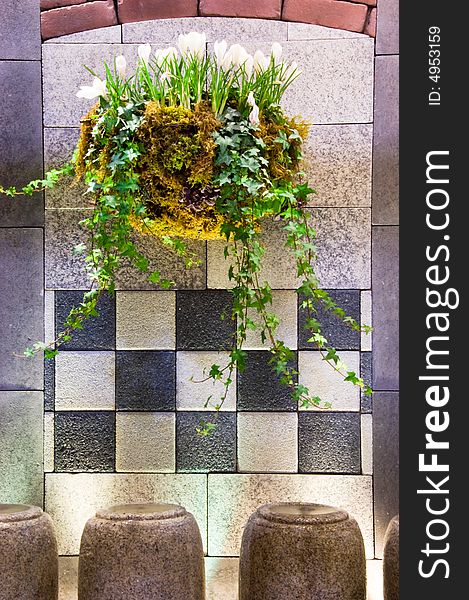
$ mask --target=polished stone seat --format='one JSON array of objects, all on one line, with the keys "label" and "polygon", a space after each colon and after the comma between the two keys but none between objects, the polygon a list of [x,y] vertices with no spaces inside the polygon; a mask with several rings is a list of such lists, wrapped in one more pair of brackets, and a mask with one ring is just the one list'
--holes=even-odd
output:
[{"label": "polished stone seat", "polygon": [[149,503],[114,506],[97,512],[95,517],[88,520],[82,536],[80,549],[78,591],[78,600],[204,600],[205,593],[203,548],[199,529],[193,516],[180,506],[169,504],[153,504]]},{"label": "polished stone seat", "polygon": [[387,528],[384,541],[383,564],[383,580],[384,600],[399,600],[399,515],[396,515],[390,522]]},{"label": "polished stone seat", "polygon": [[0,504],[0,600],[56,600],[58,596],[58,560],[57,545],[53,525],[49,515],[45,514],[39,507],[24,505],[8,504]]},{"label": "polished stone seat", "polygon": [[342,510],[318,504],[281,503],[261,506],[249,519],[243,535],[240,559],[240,600],[366,600],[366,567],[364,545],[360,530],[355,520]]}]

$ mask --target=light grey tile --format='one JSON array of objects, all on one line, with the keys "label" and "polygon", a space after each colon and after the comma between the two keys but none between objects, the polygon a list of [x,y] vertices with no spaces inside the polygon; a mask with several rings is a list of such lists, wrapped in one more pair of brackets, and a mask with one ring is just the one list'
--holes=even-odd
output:
[{"label": "light grey tile", "polygon": [[[223,383],[219,381],[214,384],[212,380],[202,381],[206,378],[212,364],[217,364],[222,368],[229,360],[228,352],[194,351],[178,351],[176,360],[177,368],[176,410],[188,410],[195,411],[214,410],[224,392]],[[236,411],[236,371],[232,375],[233,382],[230,387],[225,401],[221,410],[226,411]],[[204,405],[209,397],[212,397],[209,404],[205,409]]]},{"label": "light grey tile", "polygon": [[175,307],[176,299],[174,291],[118,291],[116,295],[116,349],[162,350],[167,349],[174,349],[176,340]]},{"label": "light grey tile", "polygon": [[361,414],[361,457],[362,473],[365,475],[371,475],[373,472],[373,433],[372,429],[373,425],[373,418],[371,414]]},{"label": "light grey tile", "polygon": [[44,472],[50,472],[54,471],[54,413],[50,412],[46,412],[44,415]]},{"label": "light grey tile", "polygon": [[254,412],[239,412],[238,417],[238,469],[243,472],[265,473],[286,472],[296,472],[298,468],[298,417],[296,413]]},{"label": "light grey tile", "polygon": [[193,514],[198,523],[205,546],[207,538],[207,484],[206,475],[198,474],[72,474],[59,474],[46,474],[46,491],[45,502],[46,510],[51,516],[55,525],[58,539],[59,554],[71,555],[78,554],[80,539],[86,521],[94,515],[98,509],[123,503],[155,502],[180,504]]},{"label": "light grey tile", "polygon": [[[285,343],[291,349],[297,349],[297,314],[298,298],[296,292],[292,290],[276,290],[272,292],[272,304],[267,304],[267,312],[276,314],[280,321],[277,331],[277,338]],[[256,330],[248,330],[244,347],[246,350],[266,349],[270,346],[268,340],[262,343],[260,329]],[[259,326],[262,322],[255,309],[248,309],[248,317],[254,321]]]},{"label": "light grey tile", "polygon": [[368,37],[363,34],[354,32],[311,24],[303,23],[288,23],[288,41],[301,40],[311,40],[334,39],[357,38]]},{"label": "light grey tile", "polygon": [[0,391],[0,496],[1,502],[8,503],[32,504],[42,507],[43,499],[43,393],[38,391]]},{"label": "light grey tile", "polygon": [[150,472],[169,473],[175,471],[175,413],[141,412],[130,412],[128,413],[117,413],[116,418],[116,472]]},{"label": "light grey tile", "polygon": [[239,562],[238,558],[221,558],[207,557],[205,560],[206,584],[206,600],[238,600],[238,584]]},{"label": "light grey tile", "polygon": [[373,558],[373,525],[372,480],[371,476],[335,475],[297,475],[235,474],[228,475],[216,474],[209,476],[209,556],[238,556],[243,529],[249,517],[257,507],[264,503],[281,502],[315,502],[344,508],[357,520],[362,532],[368,557]]},{"label": "light grey tile", "polygon": [[[360,308],[361,313],[360,316],[360,321],[361,325],[365,325],[372,326],[372,291],[361,291]],[[360,345],[361,351],[372,351],[372,333],[368,333],[362,332]]]},{"label": "light grey tile", "polygon": [[377,11],[376,50],[377,54],[399,54],[399,0],[379,0]]},{"label": "light grey tile", "polygon": [[78,600],[78,556],[61,556],[59,559],[59,600]]},{"label": "light grey tile", "polygon": [[56,358],[56,387],[55,406],[56,410],[111,410],[115,408],[115,353],[106,351],[93,352],[73,351],[61,351]]},{"label": "light grey tile", "polygon": [[[330,402],[332,406],[331,411],[358,411],[360,407],[360,388],[345,380],[327,362],[323,360],[319,351],[300,351],[299,356],[299,382],[309,388],[310,394],[314,396],[319,396],[323,402]],[[349,370],[359,374],[359,352],[351,351],[339,351],[340,358],[345,364]],[[300,410],[321,410],[316,408]]]},{"label": "light grey tile", "polygon": [[44,291],[44,331],[45,333],[44,338],[47,343],[55,339],[55,295],[53,291]]},{"label": "light grey tile", "polygon": [[120,43],[122,34],[120,25],[104,27],[66,35],[47,40],[43,43],[47,44],[78,43],[96,44],[101,43]]},{"label": "light grey tile", "polygon": [[21,4],[16,0],[5,0],[2,3],[2,19],[1,24],[2,32],[2,36],[0,40],[0,60],[10,59],[23,61],[40,59],[41,38],[40,31],[40,8],[38,0],[21,0]]}]

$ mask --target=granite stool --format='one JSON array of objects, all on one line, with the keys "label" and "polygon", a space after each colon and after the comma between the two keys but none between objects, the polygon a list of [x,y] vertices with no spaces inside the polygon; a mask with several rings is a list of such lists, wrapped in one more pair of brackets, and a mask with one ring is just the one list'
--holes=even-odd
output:
[{"label": "granite stool", "polygon": [[239,583],[240,587],[239,600],[366,600],[366,567],[364,545],[361,533],[356,521],[343,510],[318,504],[280,503],[261,506],[249,519],[243,535],[240,559]]},{"label": "granite stool", "polygon": [[202,540],[195,518],[183,508],[172,504],[149,504],[120,505],[97,511],[96,517],[89,519],[85,526],[81,541],[79,562],[78,593],[79,600],[205,600],[204,560]]},{"label": "granite stool", "polygon": [[383,564],[383,582],[384,600],[399,600],[399,515],[396,515],[390,522],[387,528],[384,541]]},{"label": "granite stool", "polygon": [[56,600],[58,596],[58,557],[57,544],[53,525],[49,515],[43,512],[41,508],[33,506],[10,504],[0,504],[0,600]]}]

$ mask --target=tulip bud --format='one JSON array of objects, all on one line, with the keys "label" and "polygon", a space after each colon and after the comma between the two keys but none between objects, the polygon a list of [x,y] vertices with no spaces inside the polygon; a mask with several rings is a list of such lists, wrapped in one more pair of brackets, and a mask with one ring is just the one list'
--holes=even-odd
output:
[{"label": "tulip bud", "polygon": [[115,60],[116,71],[118,76],[123,79],[125,79],[126,69],[126,60],[124,56],[122,55],[118,55]]},{"label": "tulip bud", "polygon": [[141,61],[146,65],[148,64],[150,58],[151,52],[151,45],[149,44],[143,44],[138,47],[138,55]]}]

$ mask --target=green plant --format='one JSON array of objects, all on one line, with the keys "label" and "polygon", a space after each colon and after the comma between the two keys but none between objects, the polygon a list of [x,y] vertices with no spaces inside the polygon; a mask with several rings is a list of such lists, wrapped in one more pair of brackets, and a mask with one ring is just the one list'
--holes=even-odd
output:
[{"label": "green plant", "polygon": [[[325,360],[340,376],[361,388],[368,395],[373,392],[355,372],[349,370],[324,335],[316,313],[318,305],[354,329],[370,333],[371,327],[360,325],[345,313],[320,286],[314,267],[317,254],[314,229],[307,206],[307,197],[313,193],[301,173],[302,143],[309,127],[303,122],[286,117],[279,105],[284,92],[300,73],[296,65],[281,61],[281,47],[275,43],[269,58],[258,51],[252,57],[239,44],[228,48],[226,42],[216,42],[213,56],[205,54],[205,36],[195,33],[180,37],[179,48],[160,50],[152,57],[149,45],[140,46],[136,71],[127,77],[125,57],[117,56],[113,69],[107,65],[105,81],[92,72],[94,85],[81,87],[79,97],[98,98],[98,102],[83,120],[80,139],[73,162],[20,189],[0,188],[5,195],[30,194],[53,186],[64,175],[73,173],[84,180],[95,204],[92,215],[81,223],[89,231],[89,244],[76,247],[75,252],[84,254],[91,284],[80,305],[72,309],[58,337],[50,343],[38,342],[24,352],[27,356],[43,350],[46,358],[56,356],[58,349],[88,317],[98,314],[96,308],[102,292],[114,293],[116,271],[124,259],[148,274],[149,281],[167,290],[175,284],[157,271],[150,271],[149,262],[135,241],[135,231],[156,235],[185,261],[188,268],[198,263],[195,255],[188,250],[183,238],[224,239],[229,278],[233,284],[233,313],[228,316],[236,321],[236,333],[226,366],[212,365],[206,377],[223,383],[224,393],[215,401],[208,399],[206,405],[221,409],[236,369],[243,371],[247,355],[243,348],[248,330],[260,329],[261,339],[269,344],[273,371],[291,390],[292,396],[303,407],[329,407],[296,380],[297,373],[290,366],[293,353],[277,336],[278,318],[271,310],[272,289],[260,276],[265,249],[261,239],[262,224],[267,217],[280,220],[286,235],[286,248],[293,253],[301,283],[298,290],[308,316],[306,325],[312,342]],[[208,436],[215,424],[201,422],[199,434]],[[258,313],[260,324],[248,317],[252,309]]]}]

